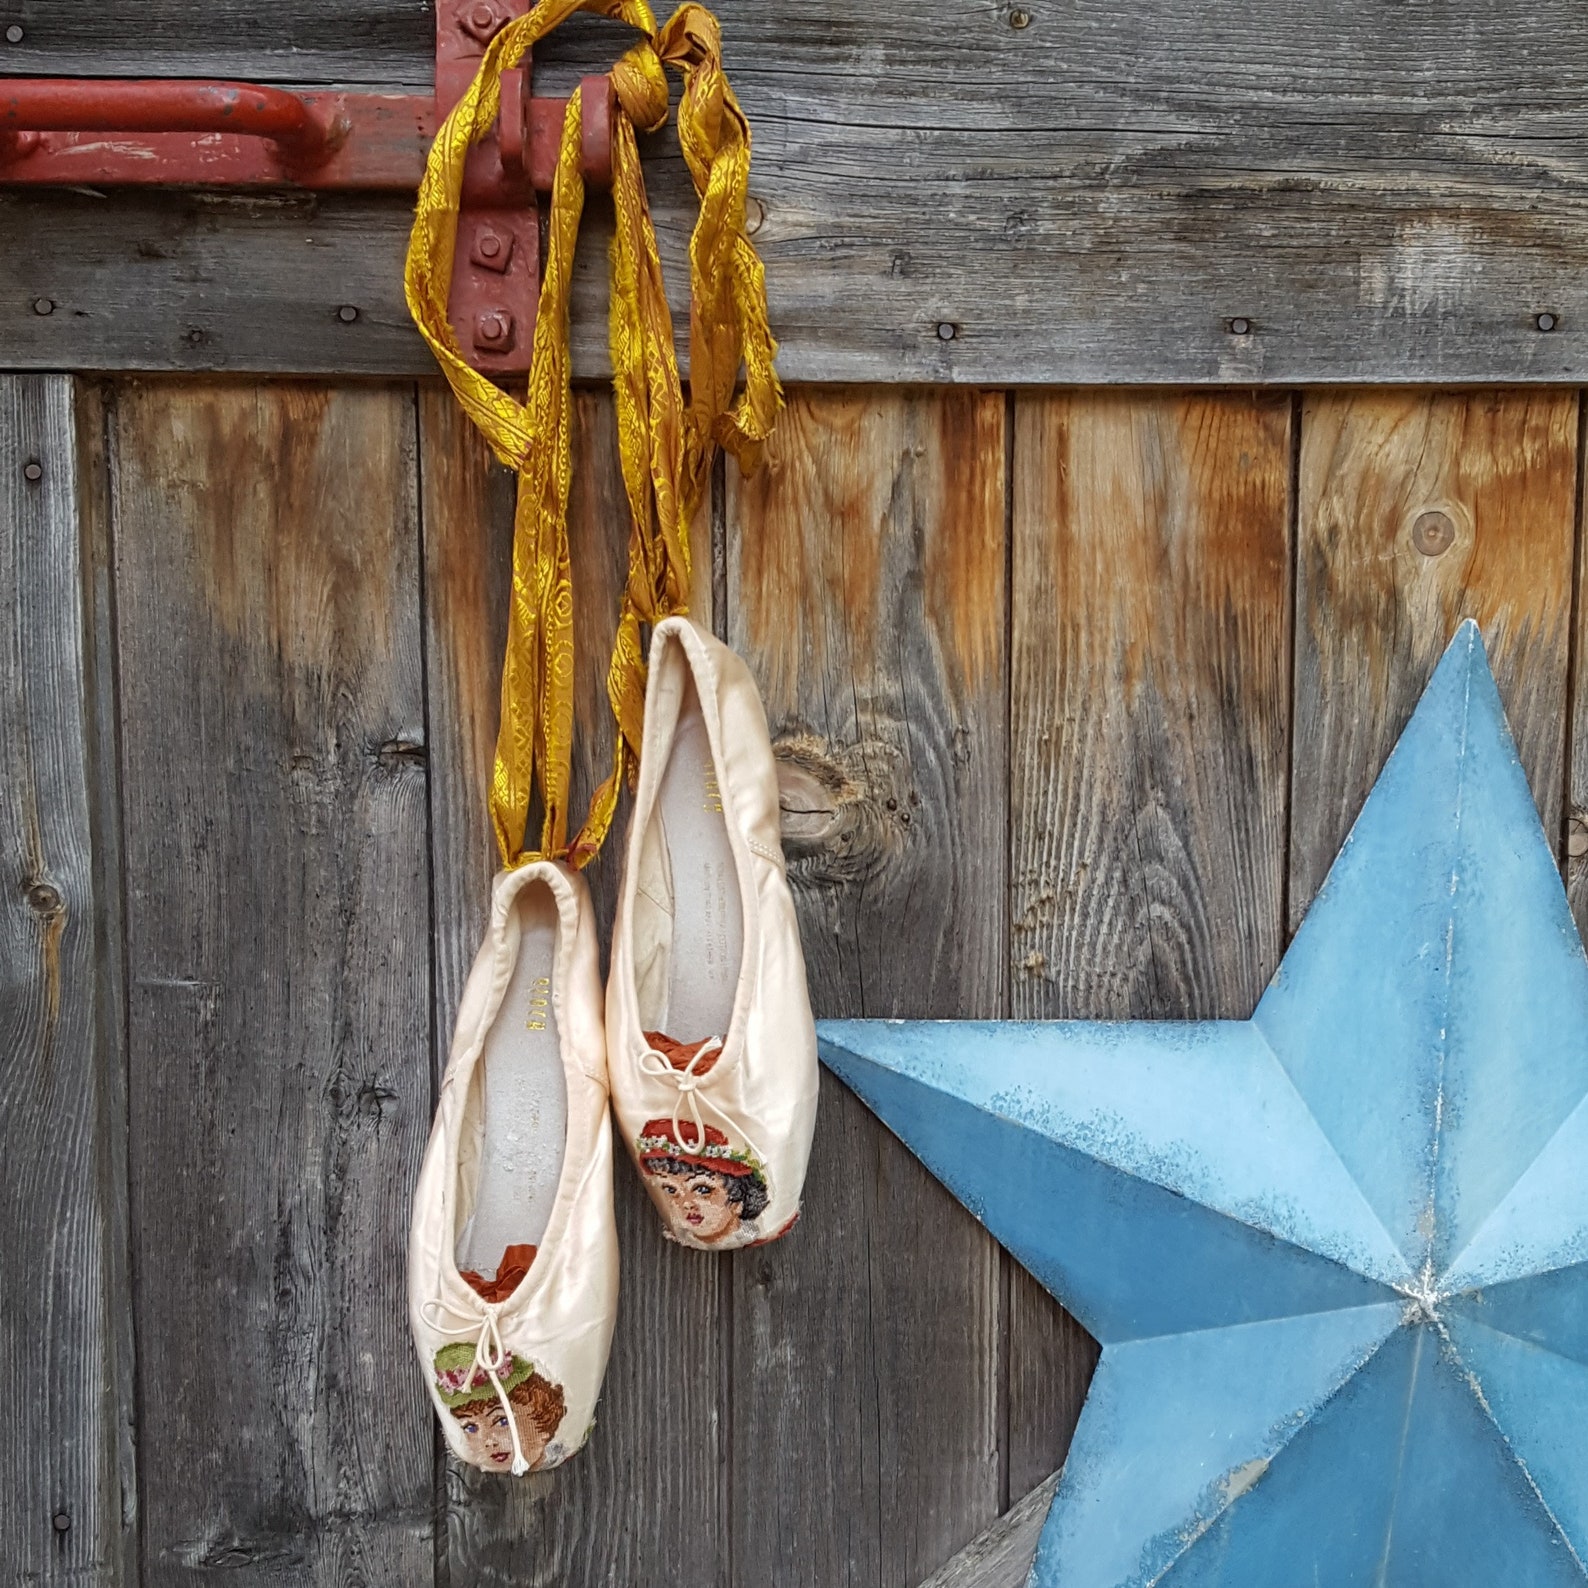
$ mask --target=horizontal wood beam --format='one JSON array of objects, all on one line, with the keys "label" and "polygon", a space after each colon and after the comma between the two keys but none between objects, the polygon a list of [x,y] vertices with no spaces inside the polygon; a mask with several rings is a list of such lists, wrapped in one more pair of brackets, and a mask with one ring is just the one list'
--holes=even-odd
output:
[{"label": "horizontal wood beam", "polygon": [[[1109,0],[1079,8],[1041,0],[949,0],[925,11],[902,0],[720,0],[729,71],[756,132],[752,206],[786,378],[808,381],[1076,384],[1572,383],[1588,380],[1588,50],[1573,0],[1412,0],[1388,9],[1339,0],[1276,0],[1255,28],[1243,0]],[[430,367],[399,294],[408,209],[400,200],[6,194],[0,205],[0,362],[16,367],[272,369],[410,374]],[[59,0],[34,7],[22,41],[0,56],[10,71],[196,72],[392,85],[427,80],[428,18],[393,0],[290,0],[278,28],[235,0],[207,7],[199,30],[192,1],[112,2],[89,15]],[[648,141],[652,188],[677,303],[693,201],[670,133]],[[580,16],[537,54],[537,92],[557,92],[613,58],[622,31]],[[605,372],[602,250],[585,247],[576,321],[576,369],[590,378]]]}]

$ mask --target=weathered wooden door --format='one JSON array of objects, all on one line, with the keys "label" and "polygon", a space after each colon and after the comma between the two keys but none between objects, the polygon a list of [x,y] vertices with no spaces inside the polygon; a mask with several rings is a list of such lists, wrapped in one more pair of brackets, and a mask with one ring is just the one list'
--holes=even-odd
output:
[{"label": "weathered wooden door", "polygon": [[[1018,1525],[970,1550],[939,1582],[1019,1582],[1041,1505],[1018,1503],[1061,1464],[1094,1358],[1091,1343],[840,1086],[826,1081],[804,1221],[787,1242],[717,1259],[669,1247],[622,1164],[623,1309],[595,1438],[568,1468],[510,1484],[443,1462],[405,1330],[402,1262],[408,1199],[494,858],[483,793],[494,732],[512,491],[427,365],[400,302],[404,204],[367,198],[0,192],[0,953],[0,1583],[914,1588],[1007,1512]],[[1580,593],[1587,170],[1576,137],[1588,63],[1570,7],[1490,0],[1245,7],[722,3],[729,68],[757,133],[754,198],[791,403],[763,473],[717,476],[698,609],[756,670],[784,765],[785,839],[819,1015],[1246,1016],[1457,620],[1477,617],[1580,917],[1588,917],[1588,752]],[[0,4],[10,71],[222,74],[296,82],[425,83],[432,21],[412,0],[294,0],[273,6]],[[598,216],[580,274],[575,540],[585,789],[608,759],[601,673],[627,533],[605,389]],[[675,150],[648,151],[674,282],[688,218]],[[590,22],[542,57],[552,84],[610,57],[612,32]],[[616,885],[617,845],[592,873],[603,917]]]}]

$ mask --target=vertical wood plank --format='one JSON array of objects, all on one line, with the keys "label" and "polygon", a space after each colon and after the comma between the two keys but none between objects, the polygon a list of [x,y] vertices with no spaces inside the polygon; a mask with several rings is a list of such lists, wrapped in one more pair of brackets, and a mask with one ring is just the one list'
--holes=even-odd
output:
[{"label": "vertical wood plank", "polygon": [[403,1260],[408,1202],[429,1113],[429,915],[414,417],[411,389],[128,382],[116,396],[114,494],[127,867],[132,1181],[142,1426],[143,1570],[147,1583],[268,1585],[421,1584],[433,1576],[433,1433],[405,1322]]},{"label": "vertical wood plank", "polygon": [[124,1311],[127,1233],[118,922],[113,800],[107,808],[98,706],[103,675],[95,643],[98,548],[84,543],[103,520],[84,500],[104,484],[79,448],[70,377],[0,377],[0,989],[0,1244],[6,1276],[0,1291],[0,1503],[5,1581],[107,1587],[132,1581],[135,1504],[131,1471],[132,1373]]},{"label": "vertical wood plank", "polygon": [[[793,394],[763,471],[745,481],[727,467],[727,634],[760,680],[784,772],[784,835],[818,1015],[996,1016],[1004,1009],[1005,743],[1005,400],[1000,394],[829,390]],[[802,1227],[781,1243],[732,1257],[732,1583],[881,1588],[916,1583],[982,1528],[999,1507],[999,1254],[991,1241],[844,1088],[825,1078]]]},{"label": "vertical wood plank", "polygon": [[[1100,393],[1023,395],[1017,398],[1013,506],[1011,943],[1013,1012],[1025,1018],[1246,1017],[1278,960],[1282,941],[1290,611],[1289,541],[1290,399],[1271,395],[1154,396]],[[1010,1493],[1021,1495],[1063,1460],[1093,1360],[1091,1344],[1023,1272],[1013,1288],[1010,1348]]]},{"label": "vertical wood plank", "polygon": [[[715,1263],[662,1241],[654,1212],[622,1154],[616,1165],[623,1275],[613,1352],[591,1443],[562,1469],[509,1482],[449,1462],[447,1572],[453,1585],[565,1588],[622,1588],[656,1578],[709,1585],[724,1582],[718,1490],[722,1340]],[[489,883],[498,861],[486,804],[498,717],[501,655],[505,635],[515,481],[496,465],[447,390],[427,387],[420,395],[426,583],[427,684],[433,756],[433,864],[436,876],[436,1063],[443,1064],[462,984],[486,919]],[[613,735],[605,689],[606,666],[626,565],[628,513],[619,475],[611,398],[603,391],[577,393],[570,531],[575,587],[577,722],[573,807],[576,817],[610,766]],[[603,936],[608,932],[622,861],[626,802],[602,855],[587,871]],[[698,551],[709,578],[709,537]]]},{"label": "vertical wood plank", "polygon": [[[1561,833],[1577,467],[1577,396],[1571,392],[1379,393],[1308,396],[1304,409],[1300,466],[1294,767],[1289,905],[1290,929],[1299,923],[1458,622],[1470,616],[1478,620],[1535,798],[1552,839]],[[1453,543],[1430,556],[1417,541],[1435,549],[1452,530]]]}]

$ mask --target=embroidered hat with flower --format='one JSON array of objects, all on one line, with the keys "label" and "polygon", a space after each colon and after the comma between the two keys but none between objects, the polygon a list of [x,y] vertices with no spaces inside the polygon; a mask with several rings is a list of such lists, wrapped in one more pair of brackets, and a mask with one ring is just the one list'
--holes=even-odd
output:
[{"label": "embroidered hat with flower", "polygon": [[[496,1398],[497,1392],[484,1368],[478,1364],[476,1348],[472,1343],[459,1341],[444,1346],[436,1353],[434,1361],[437,1393],[447,1408],[455,1408],[485,1396]],[[505,1353],[498,1367],[497,1375],[503,1395],[510,1395],[513,1390],[533,1376],[536,1371],[532,1362],[509,1353]]]},{"label": "embroidered hat with flower", "polygon": [[715,1126],[704,1125],[704,1141],[699,1130],[687,1120],[675,1122],[667,1118],[656,1118],[646,1123],[636,1144],[641,1166],[657,1161],[668,1160],[733,1176],[749,1176],[764,1184],[764,1171],[758,1160],[746,1150],[732,1148],[726,1135]]}]

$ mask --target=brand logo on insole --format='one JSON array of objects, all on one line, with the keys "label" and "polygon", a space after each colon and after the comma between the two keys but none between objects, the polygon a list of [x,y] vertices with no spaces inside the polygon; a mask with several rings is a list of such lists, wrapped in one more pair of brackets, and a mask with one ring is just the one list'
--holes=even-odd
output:
[{"label": "brand logo on insole", "polygon": [[547,1022],[550,1005],[550,982],[548,977],[539,977],[533,983],[526,1025],[526,1029],[533,1031],[543,1031],[547,1029]]},{"label": "brand logo on insole", "polygon": [[721,814],[723,810],[720,792],[714,769],[708,766],[704,772],[704,795],[703,808],[706,812]]}]

